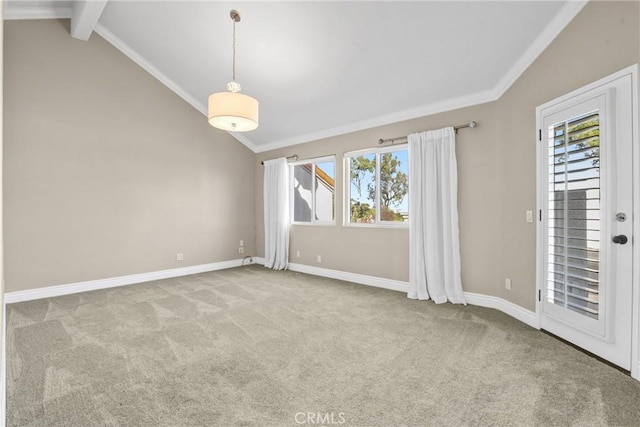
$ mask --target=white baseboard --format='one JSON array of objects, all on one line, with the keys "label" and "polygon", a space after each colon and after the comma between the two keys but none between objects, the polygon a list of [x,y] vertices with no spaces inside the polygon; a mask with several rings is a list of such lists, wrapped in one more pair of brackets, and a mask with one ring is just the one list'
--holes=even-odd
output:
[{"label": "white baseboard", "polygon": [[[354,273],[294,263],[289,263],[287,269],[291,271],[299,272],[312,275],[346,281],[359,284],[403,292],[408,292],[408,284],[407,282]],[[264,265],[264,258],[260,257],[253,257],[254,263]]]},{"label": "white baseboard", "polygon": [[[403,292],[408,292],[409,288],[408,282],[382,278],[347,272],[300,264],[290,263],[288,267],[289,270],[299,272],[361,284]],[[489,308],[494,308],[534,328],[539,329],[536,313],[521,307],[507,300],[497,297],[467,292],[463,293],[468,304]],[[254,257],[255,263],[264,265],[264,258]]]},{"label": "white baseboard", "polygon": [[2,315],[2,347],[1,345],[2,350],[0,358],[0,426],[3,427],[5,426],[7,402],[6,385],[6,345],[7,341],[6,336],[6,322],[7,318],[6,313],[6,307],[3,306]]},{"label": "white baseboard", "polygon": [[[145,273],[46,287],[23,291],[10,292],[5,294],[4,303],[8,304],[95,290],[128,285],[219,270],[241,266],[243,262],[242,258],[233,260]],[[396,280],[294,263],[289,263],[288,270],[355,283],[402,292],[408,292],[409,286],[407,282]],[[497,309],[535,328],[540,328],[537,324],[537,316],[532,312],[501,298],[474,293],[465,292],[464,296],[469,304]],[[264,265],[264,258],[258,257],[253,257],[253,263]]]},{"label": "white baseboard", "polygon": [[330,278],[381,288],[403,292],[408,292],[408,282],[371,276],[360,274],[305,265],[302,264],[290,263],[288,269],[292,271]]},{"label": "white baseboard", "polygon": [[534,328],[540,329],[538,322],[536,313],[521,307],[509,301],[498,297],[468,292],[463,293],[468,304],[484,307],[497,309]]},{"label": "white baseboard", "polygon": [[54,286],[45,287],[23,291],[18,291],[5,293],[4,300],[4,304],[9,304],[19,302],[59,296],[101,289],[116,287],[157,280],[201,273],[241,266],[243,261],[242,259],[233,260],[192,266],[159,271],[122,276]]}]

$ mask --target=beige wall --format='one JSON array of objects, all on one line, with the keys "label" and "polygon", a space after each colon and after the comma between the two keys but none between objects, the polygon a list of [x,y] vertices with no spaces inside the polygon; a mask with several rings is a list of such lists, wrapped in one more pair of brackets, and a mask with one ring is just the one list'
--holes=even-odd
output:
[{"label": "beige wall", "polygon": [[[459,176],[459,201],[461,240],[462,273],[466,291],[474,292],[496,293],[498,258],[492,249],[497,245],[499,225],[493,207],[498,201],[496,121],[494,117],[494,103],[477,106],[344,135],[259,154],[255,161],[256,191],[256,222],[258,255],[264,256],[264,229],[262,207],[263,170],[260,161],[271,158],[296,154],[302,159],[334,154],[336,158],[336,211],[338,219],[333,226],[292,225],[290,250],[291,262],[403,281],[408,281],[408,230],[404,228],[397,229],[344,226],[341,219],[344,204],[342,159],[345,152],[377,146],[377,139],[402,135],[428,129],[467,123],[473,119],[480,123],[479,128],[461,130],[457,137],[457,149]],[[322,264],[316,262],[317,254],[322,256]],[[297,251],[301,252],[301,258],[294,257]]]},{"label": "beige wall", "polygon": [[[5,205],[6,288],[8,292],[235,259],[239,258],[238,241],[244,239],[247,254],[254,254],[254,154],[226,133],[213,129],[202,115],[95,33],[88,42],[72,39],[68,32],[68,21],[42,20],[38,21],[9,21],[5,23],[4,199]],[[185,261],[176,261],[177,252],[184,253]]]},{"label": "beige wall", "polygon": [[512,291],[505,290],[503,285],[499,286],[500,296],[528,309],[535,310],[535,276],[536,242],[535,227],[523,221],[525,210],[536,208],[536,183],[535,110],[537,106],[640,61],[640,45],[639,2],[608,2],[590,2],[502,97],[498,102],[500,171],[501,216],[500,253],[500,274],[502,282],[506,276],[512,279]]},{"label": "beige wall", "polygon": [[[503,96],[495,102],[336,137],[260,154],[256,160],[256,221],[258,254],[263,253],[262,194],[262,171],[259,160],[297,153],[301,159],[335,153],[340,160],[344,152],[360,148],[375,147],[377,139],[478,120],[480,127],[461,131],[457,138],[457,153],[459,164],[459,206],[463,287],[465,291],[499,296],[530,310],[535,310],[535,223],[526,223],[526,210],[536,210],[536,192],[535,110],[536,106],[632,64],[640,61],[639,2],[590,2]],[[346,228],[339,223],[334,226],[293,226],[291,241],[291,254],[298,250],[302,251],[302,258],[291,257],[292,262],[399,280],[408,280],[408,235],[406,230]],[[340,216],[343,208],[343,192],[338,180],[336,211]],[[512,278],[512,291],[504,290],[504,278]],[[322,254],[323,264],[315,263],[316,254]],[[342,178],[342,165],[338,161],[337,176]]]},{"label": "beige wall", "polygon": [[[4,27],[3,8],[0,6],[0,331],[4,331],[4,294],[5,290],[4,279],[4,233],[2,225],[3,207],[2,193],[3,193],[2,165],[3,149],[3,138],[2,134],[3,124],[3,65]],[[0,362],[4,367],[5,361],[5,354],[4,350],[5,342],[5,335],[4,332],[0,334]],[[5,405],[4,398],[0,398],[0,420],[5,420]],[[5,384],[5,375],[0,375],[0,396],[4,396]]]},{"label": "beige wall", "polygon": [[[247,254],[263,255],[262,160],[295,153],[303,159],[331,154],[337,155],[337,216],[343,211],[342,156],[345,151],[377,146],[377,139],[477,120],[481,126],[458,133],[459,199],[463,285],[466,291],[500,296],[526,308],[534,309],[535,269],[535,224],[525,223],[525,210],[535,210],[535,106],[640,60],[638,2],[591,2],[498,101],[255,155],[225,133],[210,128],[204,117],[94,33],[89,43],[70,38],[66,21],[11,21],[6,23],[5,74],[5,228],[7,292],[239,258],[237,240],[245,240]],[[408,234],[406,229],[365,229],[342,226],[340,219],[335,226],[292,226],[291,251],[303,254],[292,262],[399,280],[408,280]],[[513,279],[513,291],[504,290],[505,277]],[[185,254],[185,262],[174,261],[177,251]],[[315,263],[316,255],[322,255],[323,263]]]}]

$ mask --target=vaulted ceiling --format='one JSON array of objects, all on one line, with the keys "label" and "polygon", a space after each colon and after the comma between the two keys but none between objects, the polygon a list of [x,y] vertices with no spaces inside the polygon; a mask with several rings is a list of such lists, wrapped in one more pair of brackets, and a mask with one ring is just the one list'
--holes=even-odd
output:
[{"label": "vaulted ceiling", "polygon": [[72,18],[72,36],[86,40],[94,30],[126,54],[205,115],[207,99],[211,93],[222,91],[231,79],[232,49],[232,22],[228,14],[231,9],[238,9],[243,19],[237,26],[237,78],[244,92],[260,100],[260,126],[256,131],[233,135],[254,151],[258,152],[497,99],[517,78],[581,9],[585,1],[411,1],[291,2],[133,1],[111,0],[67,1],[5,1],[5,19]]}]

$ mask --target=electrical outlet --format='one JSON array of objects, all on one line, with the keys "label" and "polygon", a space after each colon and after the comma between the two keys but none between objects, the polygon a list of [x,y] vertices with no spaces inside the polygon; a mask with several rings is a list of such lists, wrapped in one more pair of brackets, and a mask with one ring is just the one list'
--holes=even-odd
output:
[{"label": "electrical outlet", "polygon": [[505,281],[505,287],[507,290],[511,290],[512,288],[512,282],[510,278],[506,278]]},{"label": "electrical outlet", "polygon": [[238,253],[240,254],[244,254],[244,247],[239,247],[238,249]]},{"label": "electrical outlet", "polygon": [[321,255],[317,255],[317,262],[320,263],[322,262],[322,258]]},{"label": "electrical outlet", "polygon": [[533,211],[529,210],[527,210],[526,213],[526,222],[528,223],[532,223],[533,221]]},{"label": "electrical outlet", "polygon": [[184,259],[184,254],[182,253],[177,253],[176,256],[176,260],[179,261],[183,261]]},{"label": "electrical outlet", "polygon": [[239,246],[242,247],[244,246],[244,241],[242,240],[239,241]]},{"label": "electrical outlet", "polygon": [[296,257],[299,258],[301,257],[301,253],[300,251],[296,251]]}]

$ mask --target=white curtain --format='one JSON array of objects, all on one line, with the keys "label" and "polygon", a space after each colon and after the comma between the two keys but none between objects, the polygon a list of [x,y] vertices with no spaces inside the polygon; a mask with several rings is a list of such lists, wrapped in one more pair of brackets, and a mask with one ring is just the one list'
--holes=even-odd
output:
[{"label": "white curtain", "polygon": [[437,304],[447,302],[467,304],[463,295],[461,282],[457,198],[457,166],[455,152],[455,133],[452,127],[408,135],[409,147],[410,201],[409,205],[410,231],[410,263],[409,298],[422,300],[431,299]]},{"label": "white curtain", "polygon": [[286,157],[272,160],[264,161],[264,218],[265,240],[265,267],[281,270],[287,269],[288,264],[289,242],[290,213],[289,198],[290,189],[289,172],[289,167]]}]

